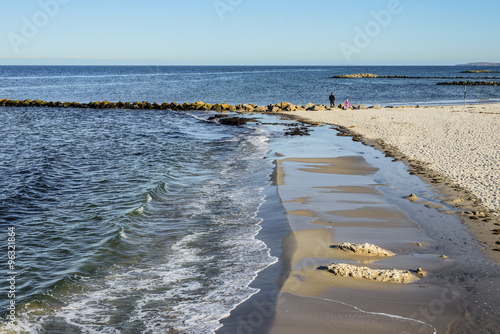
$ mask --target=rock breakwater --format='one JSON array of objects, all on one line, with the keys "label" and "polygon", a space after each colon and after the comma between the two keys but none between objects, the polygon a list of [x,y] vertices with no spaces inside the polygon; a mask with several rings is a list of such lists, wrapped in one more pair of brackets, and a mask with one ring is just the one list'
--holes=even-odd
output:
[{"label": "rock breakwater", "polygon": [[[378,75],[370,73],[356,73],[354,74],[340,75],[329,77],[336,79],[348,79],[371,78],[396,79],[500,79],[500,77],[492,76],[477,76],[473,77],[467,76],[411,76],[389,75]],[[464,73],[487,73],[485,72],[461,72]],[[490,73],[497,73],[495,72],[487,72]]]},{"label": "rock breakwater", "polygon": [[500,82],[490,81],[454,81],[452,82],[445,82],[437,83],[437,85],[464,85],[477,86],[481,85],[492,86],[500,86]]},{"label": "rock breakwater", "polygon": [[305,105],[297,105],[287,102],[282,102],[265,106],[259,106],[251,103],[247,104],[244,103],[236,105],[221,103],[212,104],[199,101],[192,103],[163,102],[162,104],[155,102],[151,103],[146,101],[138,102],[125,102],[121,101],[117,102],[103,101],[99,101],[86,103],[53,101],[45,101],[37,99],[33,100],[28,99],[24,100],[14,100],[6,99],[0,99],[0,106],[17,107],[38,107],[61,108],[103,109],[120,109],[143,110],[163,110],[186,111],[214,111],[222,113],[231,112],[258,112],[262,113],[304,110],[305,111],[315,111],[328,110],[330,106],[318,104],[309,103]]}]

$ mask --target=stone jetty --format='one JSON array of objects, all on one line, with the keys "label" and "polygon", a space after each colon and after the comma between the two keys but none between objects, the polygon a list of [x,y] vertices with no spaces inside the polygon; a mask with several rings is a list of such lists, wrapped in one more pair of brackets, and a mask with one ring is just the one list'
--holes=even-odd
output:
[{"label": "stone jetty", "polygon": [[[307,111],[320,111],[330,109],[327,105],[309,103],[305,105],[297,105],[287,102],[282,102],[265,106],[259,106],[251,103],[234,105],[223,103],[212,104],[199,101],[191,103],[164,102],[160,104],[155,102],[151,103],[146,101],[138,102],[120,102],[101,101],[85,103],[73,102],[49,101],[45,101],[37,99],[33,100],[28,99],[24,100],[20,100],[0,99],[0,106],[19,107],[37,107],[60,108],[104,109],[108,109],[157,110],[192,111],[215,111],[220,113],[235,112],[250,112],[265,113],[269,112],[274,113],[288,111],[296,111],[300,110]],[[364,109],[364,106],[352,106],[353,109],[357,108]]]}]

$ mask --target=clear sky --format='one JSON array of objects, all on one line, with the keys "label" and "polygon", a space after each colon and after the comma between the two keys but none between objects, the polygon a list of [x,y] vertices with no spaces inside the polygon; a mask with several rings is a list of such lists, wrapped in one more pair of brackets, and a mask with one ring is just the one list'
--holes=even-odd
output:
[{"label": "clear sky", "polygon": [[343,0],[201,0],[0,0],[2,11],[0,26],[0,64],[65,64],[199,65],[385,65],[452,64],[480,61],[500,62],[500,0]]}]

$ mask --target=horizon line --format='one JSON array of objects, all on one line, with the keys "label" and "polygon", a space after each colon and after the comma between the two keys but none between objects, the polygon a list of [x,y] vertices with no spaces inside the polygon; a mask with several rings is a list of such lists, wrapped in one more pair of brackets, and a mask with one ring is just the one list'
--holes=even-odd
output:
[{"label": "horizon line", "polygon": [[204,66],[208,67],[219,66],[233,67],[242,66],[272,66],[295,67],[299,66],[306,67],[345,67],[368,66],[376,67],[379,66],[500,66],[494,64],[500,64],[500,63],[494,63],[482,65],[473,65],[480,62],[473,62],[472,63],[458,64],[0,64],[0,66],[75,66],[169,66],[173,67],[178,66]]}]

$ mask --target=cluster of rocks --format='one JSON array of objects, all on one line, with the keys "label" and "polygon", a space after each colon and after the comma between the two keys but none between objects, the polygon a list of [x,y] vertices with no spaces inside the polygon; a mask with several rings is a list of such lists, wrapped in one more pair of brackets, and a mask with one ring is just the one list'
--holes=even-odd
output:
[{"label": "cluster of rocks", "polygon": [[332,78],[343,78],[341,79],[348,78],[346,79],[355,78],[379,78],[380,76],[375,74],[369,73],[354,73],[356,74],[351,74],[335,76],[331,77]]},{"label": "cluster of rocks", "polygon": [[483,70],[469,70],[465,71],[461,71],[460,73],[500,73],[499,71]]},{"label": "cluster of rocks", "polygon": [[[365,279],[382,282],[403,283],[411,283],[417,281],[417,277],[407,270],[402,270],[392,269],[388,270],[378,269],[373,269],[366,267],[359,267],[354,265],[339,263],[334,263],[323,268],[336,276],[356,278],[361,279]],[[420,268],[416,272],[416,276],[424,276],[425,272]]]},{"label": "cluster of rocks", "polygon": [[480,85],[493,86],[499,86],[500,84],[500,82],[490,81],[455,81],[451,82],[445,82],[437,83],[437,85],[465,85],[476,86]]},{"label": "cluster of rocks", "polygon": [[343,243],[335,244],[330,247],[341,250],[354,253],[359,255],[378,256],[394,256],[394,253],[393,253],[375,245],[367,243],[361,244],[351,243],[345,242]]},{"label": "cluster of rocks", "polygon": [[[401,79],[500,79],[499,77],[485,76],[469,77],[471,76],[412,76],[390,75],[378,75],[370,73],[355,73],[357,74],[352,74],[333,76],[330,78],[341,79],[366,78],[378,78]],[[471,72],[461,72],[464,73],[473,73]],[[495,73],[494,71],[489,73]],[[476,73],[481,73],[479,72],[473,72]]]},{"label": "cluster of rocks", "polygon": [[275,104],[271,104],[267,106],[269,112],[293,111],[299,110],[314,111],[321,111],[328,110],[330,107],[326,105],[309,103],[305,105],[294,105],[288,102],[280,102],[282,103]]},{"label": "cluster of rocks", "polygon": [[[288,102],[280,102],[282,103],[267,105],[267,111],[270,112],[294,111],[298,110],[305,111],[323,111],[330,110],[330,106],[325,105],[321,104],[317,104],[309,103],[305,105],[294,105]],[[363,105],[350,105],[349,109],[357,110],[368,109],[379,109],[382,107],[378,105],[367,107]],[[341,103],[333,108],[345,109],[345,103]]]},{"label": "cluster of rocks", "polygon": [[310,134],[310,130],[307,126],[303,125],[294,125],[285,130],[285,136],[309,136]]},{"label": "cluster of rocks", "polygon": [[468,216],[469,216],[469,218],[473,220],[484,219],[484,221],[488,222],[491,221],[491,217],[490,213],[482,211],[469,211],[467,210],[462,212]]},{"label": "cluster of rocks", "polygon": [[216,121],[220,124],[226,125],[241,126],[246,124],[249,122],[255,121],[256,120],[250,118],[236,117],[237,116],[232,117],[226,116],[222,114],[218,114],[212,116],[207,119],[210,121]]}]

